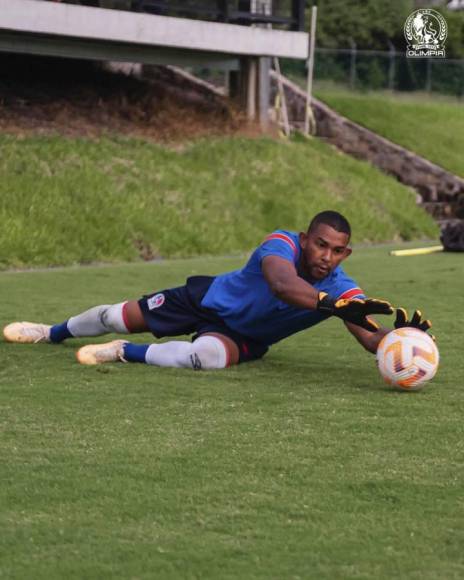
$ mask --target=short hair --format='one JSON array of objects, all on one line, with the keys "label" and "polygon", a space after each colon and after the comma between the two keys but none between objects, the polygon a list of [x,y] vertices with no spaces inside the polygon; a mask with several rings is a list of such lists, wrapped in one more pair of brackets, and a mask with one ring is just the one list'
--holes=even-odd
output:
[{"label": "short hair", "polygon": [[308,233],[315,228],[318,224],[325,224],[331,227],[337,231],[346,234],[351,238],[351,227],[347,219],[343,215],[335,211],[327,210],[317,214],[311,221],[308,228]]}]

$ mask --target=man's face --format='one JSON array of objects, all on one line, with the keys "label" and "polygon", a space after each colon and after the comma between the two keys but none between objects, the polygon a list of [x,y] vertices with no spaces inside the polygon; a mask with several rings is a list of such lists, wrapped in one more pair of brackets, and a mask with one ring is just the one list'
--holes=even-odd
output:
[{"label": "man's face", "polygon": [[339,232],[330,226],[325,224],[318,224],[309,233],[300,233],[299,239],[302,250],[302,254],[301,265],[304,272],[308,277],[314,280],[319,280],[324,278],[342,262],[346,258],[351,254],[351,250],[348,246],[349,241],[349,237],[346,233]]}]

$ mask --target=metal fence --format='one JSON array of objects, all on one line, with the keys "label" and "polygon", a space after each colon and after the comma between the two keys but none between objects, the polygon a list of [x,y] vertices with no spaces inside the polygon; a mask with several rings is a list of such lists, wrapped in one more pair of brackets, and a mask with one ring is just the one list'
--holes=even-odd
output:
[{"label": "metal fence", "polygon": [[[464,98],[464,60],[434,58],[407,58],[404,51],[398,51],[392,45],[389,51],[359,50],[354,46],[344,49],[316,48],[316,54],[314,76],[315,82],[326,81],[347,87],[354,90],[374,90],[419,91],[436,92]],[[296,62],[285,62],[284,71],[294,75],[305,76],[305,64]]]}]

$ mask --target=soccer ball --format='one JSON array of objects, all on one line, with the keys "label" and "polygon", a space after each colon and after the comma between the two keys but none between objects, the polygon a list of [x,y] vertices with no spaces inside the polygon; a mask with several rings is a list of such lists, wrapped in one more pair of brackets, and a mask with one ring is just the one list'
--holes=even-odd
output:
[{"label": "soccer ball", "polygon": [[419,390],[430,380],[435,376],[439,362],[439,352],[432,338],[424,332],[415,328],[403,327],[392,331],[385,335],[379,344],[376,355],[378,367],[381,375],[387,383],[405,390]]}]

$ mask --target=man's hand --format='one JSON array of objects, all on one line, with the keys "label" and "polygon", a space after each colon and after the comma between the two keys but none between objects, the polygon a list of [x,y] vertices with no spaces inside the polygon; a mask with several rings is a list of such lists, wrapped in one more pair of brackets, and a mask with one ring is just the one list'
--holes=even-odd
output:
[{"label": "man's hand", "polygon": [[320,312],[336,316],[347,322],[355,324],[371,332],[376,332],[379,327],[375,322],[367,318],[367,316],[377,314],[392,314],[394,309],[389,302],[375,299],[353,299],[349,300],[345,299],[336,300],[332,298],[325,292],[320,292],[318,300],[317,309]]},{"label": "man's hand", "polygon": [[[420,310],[415,310],[410,320],[408,320],[408,315],[407,311],[403,308],[396,308],[396,319],[394,325],[395,328],[412,327],[427,332],[432,326],[431,321],[427,319],[422,321],[422,314]],[[434,336],[430,334],[431,338],[435,340]]]}]

